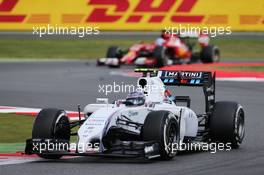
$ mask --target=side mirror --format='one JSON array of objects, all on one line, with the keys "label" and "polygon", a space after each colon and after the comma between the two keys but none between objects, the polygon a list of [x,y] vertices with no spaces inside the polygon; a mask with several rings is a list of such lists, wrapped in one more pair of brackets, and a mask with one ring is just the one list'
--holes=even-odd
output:
[{"label": "side mirror", "polygon": [[176,96],[174,100],[174,101],[177,106],[177,103],[186,103],[186,105],[189,109],[190,108],[191,100],[189,96]]}]

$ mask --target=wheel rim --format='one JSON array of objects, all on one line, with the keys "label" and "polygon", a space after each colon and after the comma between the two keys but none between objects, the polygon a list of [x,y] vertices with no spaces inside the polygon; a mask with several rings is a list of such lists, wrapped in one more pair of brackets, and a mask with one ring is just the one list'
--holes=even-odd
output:
[{"label": "wheel rim", "polygon": [[236,139],[238,143],[241,143],[244,137],[245,130],[244,123],[244,113],[241,107],[240,107],[237,112],[236,115],[237,115],[236,118],[237,118],[235,131]]},{"label": "wheel rim", "polygon": [[245,122],[244,119],[244,114],[242,110],[240,109],[238,113],[238,117],[237,128],[237,132],[236,134],[238,138],[239,143],[241,143],[244,137],[245,130],[244,123]]},{"label": "wheel rim", "polygon": [[172,151],[174,146],[172,145],[175,143],[177,143],[177,137],[178,139],[177,132],[177,128],[175,124],[174,123],[170,123],[170,124],[166,126],[166,135],[165,135],[166,137],[164,141],[165,147],[165,149],[169,156],[173,156],[177,153],[176,151],[174,152]]},{"label": "wheel rim", "polygon": [[57,119],[54,126],[54,137],[57,138],[62,139],[69,140],[69,135],[67,134],[69,130],[68,125],[69,127],[69,122],[67,117],[65,113],[61,113],[59,117]]}]

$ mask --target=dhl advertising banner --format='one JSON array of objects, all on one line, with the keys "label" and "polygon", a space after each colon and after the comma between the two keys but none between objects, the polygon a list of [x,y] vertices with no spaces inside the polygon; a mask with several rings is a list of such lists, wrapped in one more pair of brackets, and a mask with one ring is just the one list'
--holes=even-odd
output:
[{"label": "dhl advertising banner", "polygon": [[201,27],[218,26],[231,27],[233,31],[264,31],[264,0],[0,0],[0,30],[31,30],[35,26],[47,25],[70,26],[76,26],[74,27],[85,26],[98,27],[102,30],[159,30],[169,26],[173,27],[180,24]]}]

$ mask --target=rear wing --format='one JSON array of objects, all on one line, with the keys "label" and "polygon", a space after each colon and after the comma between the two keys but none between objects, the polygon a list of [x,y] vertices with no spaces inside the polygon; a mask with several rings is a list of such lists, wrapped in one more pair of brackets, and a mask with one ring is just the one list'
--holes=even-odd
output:
[{"label": "rear wing", "polygon": [[163,71],[158,71],[157,73],[157,77],[158,77],[163,81],[164,85],[171,86],[207,86],[211,85],[214,81],[214,76],[211,72],[193,71],[169,71],[165,70]]},{"label": "rear wing", "polygon": [[135,72],[139,72],[143,73],[143,76],[148,76],[148,72],[150,77],[159,77],[164,84],[164,85],[169,86],[183,86],[198,87],[202,87],[204,92],[205,100],[206,107],[205,108],[206,112],[211,112],[214,106],[215,102],[215,71],[214,73],[210,72],[198,71],[174,71],[166,70],[146,69],[136,69]]}]

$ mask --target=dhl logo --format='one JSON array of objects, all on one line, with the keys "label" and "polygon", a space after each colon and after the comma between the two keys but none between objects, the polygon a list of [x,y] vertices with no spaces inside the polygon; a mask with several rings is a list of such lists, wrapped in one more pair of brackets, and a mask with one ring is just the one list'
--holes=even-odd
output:
[{"label": "dhl logo", "polygon": [[36,24],[46,24],[70,26],[90,25],[94,27],[97,26],[104,30],[159,30],[165,26],[172,26],[176,24],[189,24],[195,26],[208,26],[212,25],[231,26],[233,30],[249,30],[264,31],[263,24],[264,26],[264,0],[256,0],[246,1],[230,0],[223,4],[223,0],[55,0],[48,0],[35,2],[37,0],[0,0],[0,29],[31,29]]},{"label": "dhl logo", "polygon": [[[124,13],[128,11],[131,5],[129,0],[89,0],[87,4],[89,6],[94,6],[93,10],[87,18],[86,22],[115,22],[121,19]],[[149,19],[149,23],[155,23],[162,22],[167,12],[173,8],[177,1],[175,0],[163,0],[158,2],[158,6],[153,7],[153,4],[158,1],[153,0],[140,0],[136,6],[132,14],[128,16],[126,22],[133,23],[140,22],[146,13],[154,14]],[[0,5],[0,13],[5,12],[6,14],[0,16],[0,22],[21,22],[25,19],[26,15],[9,15],[15,7],[18,4],[19,0],[2,0],[2,3]],[[193,16],[179,15],[175,15],[171,17],[171,21],[180,23],[185,22],[201,22],[204,16],[202,15]],[[183,0],[178,6],[175,12],[178,13],[187,13],[191,12],[192,8],[194,7],[198,0]],[[112,15],[108,14],[112,6],[115,7],[114,12],[118,14],[112,14]],[[164,13],[161,15],[159,14]]]},{"label": "dhl logo", "polygon": [[[142,18],[147,14],[151,14],[147,22],[154,23],[159,23],[163,21],[166,16],[166,14],[175,8],[175,4],[177,6],[174,15],[171,16],[171,21],[177,23],[182,23],[186,22],[191,23],[199,23],[203,20],[204,16],[202,15],[188,15],[194,7],[199,0],[183,0],[179,3],[175,0],[164,0],[160,1],[150,0],[142,0],[138,2],[133,10],[129,16],[123,14],[130,10],[131,5],[128,0],[91,0],[87,2],[89,6],[94,6],[94,7],[91,13],[88,17],[86,21],[89,22],[115,22],[119,20],[124,17],[126,18],[125,21],[129,23],[136,23],[141,22]],[[110,14],[112,5],[115,7],[114,14]],[[181,14],[188,14],[186,15],[176,15],[180,13]]]}]

